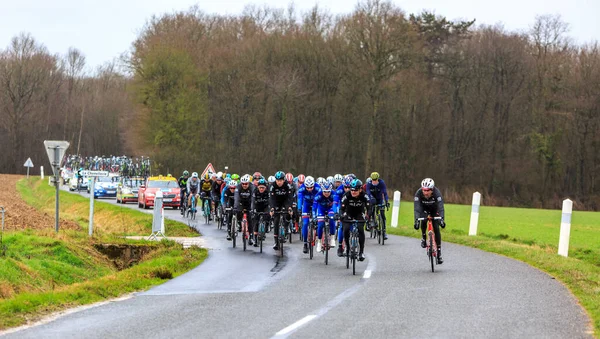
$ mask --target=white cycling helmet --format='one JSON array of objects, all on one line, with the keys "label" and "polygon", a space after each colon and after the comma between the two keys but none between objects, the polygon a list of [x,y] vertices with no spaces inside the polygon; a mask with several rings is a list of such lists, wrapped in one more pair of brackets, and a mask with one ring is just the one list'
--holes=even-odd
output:
[{"label": "white cycling helmet", "polygon": [[332,183],[333,183],[334,179],[334,177],[332,176],[328,176],[327,178],[327,182]]},{"label": "white cycling helmet", "polygon": [[312,176],[308,176],[305,178],[304,185],[306,187],[314,187],[315,183],[315,181],[313,177]]},{"label": "white cycling helmet", "polygon": [[340,174],[335,174],[335,176],[333,178],[334,182],[342,182],[343,180],[343,176]]},{"label": "white cycling helmet", "polygon": [[275,176],[269,176],[268,178],[268,182],[271,183],[275,182]]},{"label": "white cycling helmet", "polygon": [[246,174],[245,175],[241,177],[240,181],[242,184],[246,183],[250,183],[251,180],[250,175]]},{"label": "white cycling helmet", "polygon": [[192,178],[198,178],[198,173],[197,172],[193,172],[192,174]]},{"label": "white cycling helmet", "polygon": [[321,177],[318,177],[316,181],[319,185],[321,185],[325,182],[325,178]]},{"label": "white cycling helmet", "polygon": [[424,178],[421,183],[421,187],[424,188],[433,189],[434,187],[434,180],[430,178]]},{"label": "white cycling helmet", "polygon": [[221,177],[223,177],[223,172],[219,171],[218,173],[217,171],[217,177],[223,178]]}]

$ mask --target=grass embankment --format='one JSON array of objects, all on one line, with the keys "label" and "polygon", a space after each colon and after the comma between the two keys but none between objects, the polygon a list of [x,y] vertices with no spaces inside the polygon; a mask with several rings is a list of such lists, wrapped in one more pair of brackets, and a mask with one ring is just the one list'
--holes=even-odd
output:
[{"label": "grass embankment", "polygon": [[[146,236],[151,233],[152,225],[152,215],[119,205],[115,205],[96,199],[94,205],[94,236],[106,234],[125,236]],[[29,204],[50,215],[54,215],[55,207],[55,188],[40,180],[20,180],[17,184],[17,188],[23,200]],[[83,229],[88,229],[89,219],[89,198],[63,191],[60,191],[60,214],[61,218],[73,220],[79,223]],[[168,236],[179,237],[177,236],[188,237],[199,236],[196,232],[183,223],[165,219],[165,231]]]},{"label": "grass embankment", "polygon": [[[21,325],[53,312],[117,297],[131,292],[143,290],[184,273],[200,264],[207,256],[207,250],[194,247],[184,250],[181,245],[172,241],[152,242],[128,240],[120,237],[122,228],[109,226],[119,223],[122,217],[112,209],[101,205],[111,205],[99,203],[96,216],[106,224],[91,239],[87,235],[87,226],[80,231],[61,231],[57,234],[50,228],[39,230],[12,231],[4,233],[2,251],[0,255],[0,329]],[[145,247],[148,251],[139,263],[129,268],[119,271],[113,262],[95,249],[94,245],[103,243],[120,244]],[[27,202],[41,207],[45,206],[54,194],[53,190],[48,190],[33,184],[31,193],[27,189],[29,184],[21,180],[18,185]],[[61,217],[78,219],[79,222],[87,222],[77,214],[77,207],[69,207],[68,203],[79,204],[82,198],[72,200],[68,193],[60,196],[64,211]],[[144,220],[138,225],[131,225],[128,229],[130,234],[141,231],[145,236],[150,227]],[[137,211],[124,210],[128,213],[125,220],[140,220],[150,216]],[[129,215],[132,211],[143,215],[141,216]],[[187,234],[180,229],[179,234]]]},{"label": "grass embankment", "polygon": [[[562,282],[573,292],[592,319],[596,335],[600,326],[600,240],[600,212],[573,212],[569,251],[569,257],[565,258],[557,254],[561,217],[561,210],[548,210],[481,206],[477,236],[468,236],[471,206],[445,204],[447,227],[442,232],[443,241],[461,244],[500,254],[523,261],[548,273]],[[420,237],[420,232],[413,229],[414,219],[412,202],[402,201],[398,228],[389,227],[389,233],[413,237]],[[452,258],[451,252],[444,255],[449,260],[460,260],[460,258]],[[391,209],[387,214],[388,220],[391,220]]]}]

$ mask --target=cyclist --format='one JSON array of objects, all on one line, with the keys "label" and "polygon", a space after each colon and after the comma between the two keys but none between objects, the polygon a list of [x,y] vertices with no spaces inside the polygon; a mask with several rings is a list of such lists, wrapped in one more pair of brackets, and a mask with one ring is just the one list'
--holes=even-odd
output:
[{"label": "cyclist", "polygon": [[275,182],[276,180],[275,181],[275,176],[269,176],[268,178],[268,182],[271,187]]},{"label": "cyclist", "polygon": [[318,225],[317,234],[318,238],[317,245],[317,251],[321,252],[321,241],[323,230],[325,223],[329,223],[330,241],[329,247],[335,248],[335,221],[331,218],[326,217],[333,217],[334,213],[333,207],[334,199],[332,192],[332,184],[326,181],[321,187],[321,191],[316,194],[313,205],[313,216],[317,215]]},{"label": "cyclist", "polygon": [[336,190],[341,186],[342,186],[343,180],[343,176],[340,174],[335,174],[333,178],[333,189]]},{"label": "cyclist", "polygon": [[[292,212],[293,210],[292,221],[293,219],[295,225],[293,226],[297,226],[296,221],[297,223],[297,187],[294,181],[294,179],[293,174],[288,172],[285,176],[286,180],[291,187],[292,189],[293,198],[292,203]],[[296,227],[292,227],[292,233],[297,233],[296,231]]]},{"label": "cyclist", "polygon": [[[253,187],[250,182],[251,178],[249,174],[245,174],[245,175],[241,177],[240,182],[235,191],[234,209],[237,214],[238,226],[238,230],[242,231],[241,230],[241,223],[243,215],[243,211],[246,210],[247,212],[247,217],[249,218],[249,213],[251,210],[251,199],[253,191]],[[248,230],[249,234],[253,234],[252,226],[250,218],[248,219]],[[252,237],[250,237],[248,243],[249,245],[253,245]]]},{"label": "cyclist", "polygon": [[[370,200],[371,210],[368,212],[372,219],[376,217],[375,209],[377,205],[383,204],[384,199],[385,201],[385,205],[388,210],[390,206],[388,197],[387,190],[384,180],[380,178],[379,172],[374,172],[369,176],[371,180],[367,182],[366,189],[366,193]],[[388,239],[386,229],[386,218],[385,213],[381,210],[381,214],[383,222],[382,228],[384,241]]]},{"label": "cyclist", "polygon": [[220,201],[222,190],[223,190],[225,185],[223,181],[222,174],[221,172],[220,172],[216,174],[215,180],[212,186],[212,190],[211,195],[213,202],[215,210],[215,211],[220,208]]},{"label": "cyclist", "polygon": [[421,229],[422,234],[421,247],[426,248],[426,232],[427,222],[418,222],[417,218],[425,218],[429,215],[436,217],[437,216],[441,217],[441,220],[433,220],[433,227],[435,235],[435,240],[437,244],[437,258],[438,264],[442,264],[443,262],[441,254],[441,235],[439,227],[445,228],[446,226],[444,219],[444,205],[441,193],[435,185],[434,180],[430,178],[425,178],[421,183],[421,188],[416,191],[414,198],[414,210],[415,222],[414,226],[415,230]]},{"label": "cyclist", "polygon": [[[340,210],[340,204],[343,197],[345,193],[350,191],[350,186],[353,179],[350,175],[346,175],[343,179],[342,183],[335,192],[334,201],[334,212],[336,213],[336,217],[339,218]],[[338,232],[338,241],[339,245],[338,252],[338,256],[343,256],[343,231],[341,228]]]},{"label": "cyclist", "polygon": [[[203,177],[200,183],[201,189],[200,193],[200,197],[202,200],[202,209],[203,211],[205,207],[205,203],[210,200],[212,192],[212,188],[213,182],[211,179],[211,173],[207,172]],[[214,212],[214,210],[211,205],[211,211]],[[212,220],[212,216],[210,216],[208,220]]]},{"label": "cyclist", "polygon": [[[289,222],[291,218],[291,209],[293,196],[291,186],[285,180],[285,173],[279,170],[274,177],[274,183],[269,187],[270,204],[270,215],[273,217],[275,211],[283,211],[288,210],[288,214],[285,214],[286,222]],[[274,223],[274,239],[275,243],[273,247],[274,250],[279,250],[278,238],[279,230],[279,224],[281,215],[275,215],[272,219]]]},{"label": "cyclist", "polygon": [[200,181],[198,177],[198,173],[197,172],[193,172],[191,178],[192,179],[187,180],[187,182],[186,191],[188,196],[187,201],[187,206],[191,206],[191,198],[193,194],[198,200],[199,193]]},{"label": "cyclist", "polygon": [[303,185],[299,188],[297,196],[298,202],[297,207],[301,211],[302,219],[302,237],[304,241],[303,253],[308,253],[308,229],[310,218],[312,214],[312,209],[314,201],[314,198],[319,190],[315,187],[316,185],[314,178],[312,176],[308,176],[305,180]]},{"label": "cyclist", "polygon": [[[346,192],[342,198],[340,210],[342,221],[344,239],[348,247],[350,235],[351,219],[358,220],[359,242],[359,261],[363,261],[365,257],[364,253],[365,235],[364,229],[365,219],[364,213],[367,213],[369,209],[369,200],[364,192],[360,192],[363,184],[359,179],[354,179],[350,186],[350,192]],[[340,246],[338,249],[338,256],[344,256]]]},{"label": "cyclist", "polygon": [[185,213],[184,208],[184,204],[187,187],[187,183],[189,176],[189,172],[185,169],[182,176],[178,179],[178,183],[180,188],[180,208],[182,216]]},{"label": "cyclist", "polygon": [[262,178],[262,174],[259,172],[255,172],[252,176],[252,184],[256,187],[258,184],[259,179]]},{"label": "cyclist", "polygon": [[[257,235],[258,233],[259,212],[265,213],[269,211],[269,193],[267,189],[268,184],[266,180],[262,177],[257,180],[257,188],[253,191],[251,201],[252,220],[255,240],[254,247],[258,247]],[[263,217],[265,219],[265,223],[268,224],[270,219],[268,214]]]},{"label": "cyclist", "polygon": [[[294,205],[297,205],[297,194],[299,189],[304,183],[305,179],[305,175],[303,174],[299,174],[297,178],[297,182],[295,182],[295,190]],[[299,224],[301,220],[300,221],[301,213],[301,206],[296,206],[296,210],[294,211],[295,223]]]},{"label": "cyclist", "polygon": [[[221,201],[222,205],[225,209],[233,209],[235,201],[235,194],[237,183],[235,180],[230,180],[230,181],[226,190],[224,190]],[[231,233],[232,221],[233,213],[229,213],[226,217],[227,217],[227,240],[232,240]]]}]

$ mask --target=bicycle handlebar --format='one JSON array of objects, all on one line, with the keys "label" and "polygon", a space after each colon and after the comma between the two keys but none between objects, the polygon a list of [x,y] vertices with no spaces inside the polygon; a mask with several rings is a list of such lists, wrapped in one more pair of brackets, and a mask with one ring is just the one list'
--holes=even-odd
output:
[{"label": "bicycle handlebar", "polygon": [[[433,220],[440,220],[443,218],[441,217],[432,217]],[[416,220],[421,221],[423,221],[429,219],[427,218],[419,218]]]}]

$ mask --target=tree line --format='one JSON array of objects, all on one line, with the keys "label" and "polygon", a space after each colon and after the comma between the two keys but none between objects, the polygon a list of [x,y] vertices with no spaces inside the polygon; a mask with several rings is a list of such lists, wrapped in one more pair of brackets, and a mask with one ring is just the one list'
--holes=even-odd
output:
[{"label": "tree line", "polygon": [[[113,104],[112,108],[97,117],[114,116],[113,139],[106,143],[112,153],[124,151],[153,156],[156,168],[176,174],[184,169],[201,170],[208,163],[228,165],[231,170],[273,172],[279,169],[319,175],[353,171],[361,177],[377,170],[390,186],[411,195],[423,177],[433,177],[449,202],[469,202],[472,191],[481,191],[487,204],[555,208],[565,196],[575,200],[578,209],[600,209],[600,134],[600,50],[597,42],[578,46],[568,38],[568,25],[557,16],[537,16],[528,32],[511,32],[500,26],[475,25],[474,21],[452,21],[429,12],[408,15],[389,1],[362,0],[350,14],[335,16],[317,7],[300,14],[291,5],[285,10],[250,5],[239,15],[209,15],[194,7],[187,11],[151,17],[133,44],[125,62],[129,73],[126,77],[114,75],[110,95],[96,104]],[[45,106],[40,94],[28,112],[55,117],[58,126],[76,136],[81,125],[63,126],[67,111]],[[59,93],[68,95],[70,74],[64,69]],[[90,139],[99,134],[96,129],[81,132]],[[69,114],[73,118],[79,111],[74,103]],[[86,81],[95,82],[98,76],[87,76]],[[97,154],[103,152],[85,142]],[[17,141],[22,134],[9,134]]]},{"label": "tree line", "polygon": [[126,113],[134,107],[127,93],[127,85],[130,80],[119,72],[115,62],[105,64],[92,72],[85,72],[85,56],[75,48],[70,48],[65,55],[50,54],[46,47],[29,34],[23,33],[14,37],[5,49],[0,49],[0,143],[4,146],[0,156],[0,173],[23,173],[23,163],[30,156],[35,166],[45,165],[50,171],[49,164],[43,144],[43,140],[66,140],[70,142],[68,153],[92,155],[117,155],[123,152],[122,142],[124,130],[122,126],[126,118]]}]

